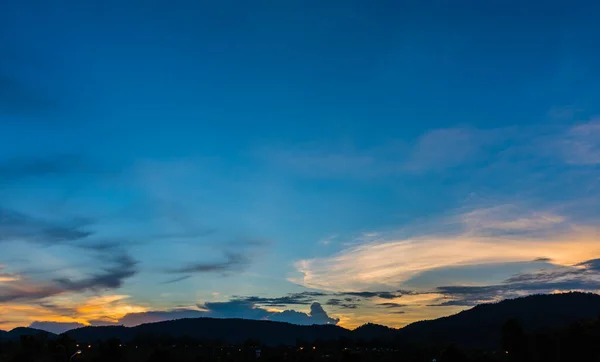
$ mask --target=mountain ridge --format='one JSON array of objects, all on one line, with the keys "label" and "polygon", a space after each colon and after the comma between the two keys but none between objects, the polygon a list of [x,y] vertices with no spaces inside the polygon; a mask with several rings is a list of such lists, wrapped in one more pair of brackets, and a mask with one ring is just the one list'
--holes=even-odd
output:
[{"label": "mountain ridge", "polygon": [[[66,334],[79,341],[89,342],[117,337],[126,343],[137,339],[184,338],[221,340],[233,343],[239,343],[249,339],[255,339],[267,344],[294,344],[299,340],[305,341],[350,339],[357,340],[376,340],[382,342],[439,344],[450,343],[470,347],[497,348],[500,340],[500,331],[504,322],[509,319],[518,319],[522,324],[524,329],[530,331],[546,328],[560,327],[584,319],[600,317],[600,295],[591,293],[570,292],[566,293],[543,295],[534,295],[479,305],[452,315],[430,320],[417,321],[399,329],[371,323],[364,324],[352,330],[335,325],[297,325],[292,323],[250,319],[189,318],[141,324],[133,327],[117,326],[89,326],[68,330]],[[20,327],[0,334],[5,339],[25,333],[51,333],[36,329]]]}]

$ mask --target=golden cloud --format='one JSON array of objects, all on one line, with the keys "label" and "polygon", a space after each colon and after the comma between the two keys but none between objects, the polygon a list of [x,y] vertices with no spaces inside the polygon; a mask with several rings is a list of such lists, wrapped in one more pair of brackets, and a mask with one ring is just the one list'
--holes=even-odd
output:
[{"label": "golden cloud", "polygon": [[[554,264],[573,265],[591,259],[600,257],[599,229],[574,225],[563,225],[566,219],[552,214],[533,214],[512,219],[506,218],[498,218],[498,210],[487,209],[462,215],[460,219],[467,229],[457,235],[441,236],[435,235],[396,240],[377,240],[363,245],[353,246],[330,257],[301,260],[295,263],[295,267],[302,277],[288,279],[306,287],[332,291],[365,290],[386,286],[397,289],[404,282],[420,273],[438,268],[485,264],[530,261],[540,257],[550,258]],[[514,231],[535,231],[535,233],[514,233]],[[561,229],[553,229],[556,224],[561,224]],[[510,232],[490,233],[489,230]],[[552,229],[540,234],[539,230]]]}]

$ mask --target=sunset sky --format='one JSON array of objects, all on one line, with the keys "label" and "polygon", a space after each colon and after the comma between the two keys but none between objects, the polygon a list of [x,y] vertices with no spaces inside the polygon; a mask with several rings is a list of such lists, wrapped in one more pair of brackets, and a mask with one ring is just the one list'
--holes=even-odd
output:
[{"label": "sunset sky", "polygon": [[0,4],[0,330],[32,325],[59,332],[80,325],[136,324],[185,317],[236,317],[310,324],[336,323],[350,329],[369,321],[399,328],[410,322],[452,314],[480,303],[533,294],[573,290],[600,291],[600,29],[597,25],[600,3],[571,1],[310,1],[24,1]]}]

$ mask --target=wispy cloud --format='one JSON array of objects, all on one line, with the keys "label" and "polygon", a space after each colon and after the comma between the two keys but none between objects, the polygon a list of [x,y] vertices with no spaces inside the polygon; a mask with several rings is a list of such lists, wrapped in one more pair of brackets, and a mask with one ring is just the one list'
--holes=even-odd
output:
[{"label": "wispy cloud", "polygon": [[549,269],[543,269],[538,271],[516,275],[499,284],[479,286],[441,286],[436,288],[436,292],[442,295],[441,302],[432,306],[470,306],[482,303],[498,301],[507,298],[536,293],[550,293],[558,291],[595,291],[600,290],[600,272],[597,267],[597,259],[570,266],[566,266]]},{"label": "wispy cloud", "polygon": [[468,229],[470,233],[478,235],[485,235],[501,233],[529,233],[540,232],[549,233],[550,230],[555,230],[560,227],[570,227],[565,217],[549,212],[537,212],[524,209],[513,204],[506,204],[504,205],[478,209],[460,215],[462,221]]},{"label": "wispy cloud", "polygon": [[51,244],[79,240],[90,236],[92,232],[85,230],[80,220],[76,220],[63,222],[58,222],[42,220],[10,209],[0,207],[0,242],[21,240],[45,244]]},{"label": "wispy cloud", "polygon": [[387,308],[401,308],[409,306],[407,304],[403,304],[390,302],[385,302],[387,303],[379,303],[378,306],[381,306]]},{"label": "wispy cloud", "polygon": [[319,241],[320,244],[324,245],[328,245],[335,241],[339,236],[336,234],[334,234],[320,240]]},{"label": "wispy cloud", "polygon": [[[423,134],[412,143],[396,140],[382,146],[366,148],[309,145],[283,148],[271,147],[258,152],[258,158],[281,170],[312,177],[377,178],[401,175],[416,175],[431,172],[438,172],[454,168],[471,168],[479,174],[485,174],[499,168],[508,173],[507,167],[518,168],[524,165],[529,169],[533,166],[547,165],[550,156],[555,167],[563,163],[574,165],[593,165],[600,162],[600,122],[595,118],[575,126],[549,126],[544,128],[512,127],[485,129],[459,127],[431,130]],[[572,110],[557,110],[553,113],[575,112]],[[485,160],[485,166],[479,163]]]},{"label": "wispy cloud", "polygon": [[294,148],[266,148],[257,153],[259,159],[266,161],[279,169],[283,169],[304,175],[318,177],[356,177],[363,178],[382,177],[400,174],[443,170],[474,161],[488,155],[490,150],[509,137],[511,130],[503,129],[482,130],[467,128],[449,128],[435,130],[425,133],[412,145],[403,141],[397,140],[381,146],[365,149],[359,149],[352,147],[320,147],[312,145]]},{"label": "wispy cloud", "polygon": [[171,284],[179,282],[191,278],[191,276],[190,275],[186,275],[184,276],[175,278],[167,280],[159,284]]},{"label": "wispy cloud", "polygon": [[258,304],[266,306],[296,305],[308,305],[315,301],[317,297],[322,297],[328,295],[327,293],[306,291],[305,292],[291,293],[285,296],[279,297],[260,297],[256,296],[242,297],[236,297],[235,300]]},{"label": "wispy cloud", "polygon": [[241,252],[226,251],[224,257],[225,257],[223,261],[193,263],[179,268],[173,269],[169,272],[176,273],[214,273],[227,274],[234,272],[242,271],[249,265],[251,260],[249,256]]},{"label": "wispy cloud", "polygon": [[99,260],[103,263],[100,271],[94,272],[89,276],[81,279],[72,279],[63,277],[48,281],[35,281],[30,278],[21,277],[0,283],[0,303],[16,301],[25,302],[32,302],[67,293],[79,293],[87,291],[102,291],[121,288],[125,280],[133,276],[137,273],[137,262],[125,252],[116,252],[112,251],[111,253],[98,255]]},{"label": "wispy cloud", "polygon": [[[429,270],[453,266],[528,261],[534,260],[542,255],[561,265],[572,265],[587,259],[591,256],[600,254],[600,248],[595,237],[597,230],[571,224],[558,230],[547,229],[545,233],[528,234],[514,233],[514,231],[535,230],[564,222],[564,218],[557,216],[549,216],[543,213],[527,218],[517,217],[517,219],[489,217],[489,210],[469,212],[457,218],[459,229],[453,233],[420,235],[413,238],[394,240],[384,239],[369,243],[348,248],[330,257],[301,260],[294,264],[303,277],[291,280],[307,287],[329,290],[367,290],[384,286],[388,288],[397,288],[410,278]],[[494,230],[492,234],[481,231]]]},{"label": "wispy cloud", "polygon": [[107,264],[103,267],[102,272],[93,275],[87,278],[77,280],[73,280],[66,278],[55,279],[56,284],[67,291],[76,292],[91,290],[116,289],[121,287],[126,279],[130,278],[137,273],[137,262],[129,255],[125,253],[115,255],[105,256],[103,262]]},{"label": "wispy cloud", "polygon": [[115,324],[121,318],[130,313],[141,313],[147,311],[146,308],[131,302],[128,295],[118,295],[107,294],[100,296],[87,297],[83,296],[76,297],[56,296],[50,298],[48,302],[38,303],[20,303],[16,301],[2,304],[2,309],[10,319],[4,322],[7,328],[13,328],[19,326],[37,326],[42,329],[51,331],[62,332],[74,326],[88,325],[93,321],[97,323],[103,321],[107,324]]},{"label": "wispy cloud", "polygon": [[600,119],[595,119],[588,122],[572,127],[560,141],[559,145],[566,162],[575,165],[595,165],[600,164]]},{"label": "wispy cloud", "polygon": [[492,147],[496,146],[509,137],[509,130],[505,129],[482,130],[466,128],[449,128],[433,130],[421,136],[413,148],[409,156],[404,163],[404,170],[415,172],[432,171],[439,171],[454,167],[488,156]]}]

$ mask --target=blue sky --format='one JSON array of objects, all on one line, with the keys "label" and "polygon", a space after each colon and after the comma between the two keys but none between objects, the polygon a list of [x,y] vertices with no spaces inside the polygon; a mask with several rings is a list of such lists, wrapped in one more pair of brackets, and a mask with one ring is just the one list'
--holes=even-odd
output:
[{"label": "blue sky", "polygon": [[0,18],[0,302],[7,313],[0,318],[0,329],[37,322],[112,323],[167,318],[185,314],[339,324],[350,327],[369,321],[395,326],[456,312],[476,303],[538,292],[599,289],[597,271],[600,180],[599,35],[594,2],[527,4],[516,2],[439,1],[434,4],[401,1],[163,2],[44,3],[24,0],[5,5]]}]

